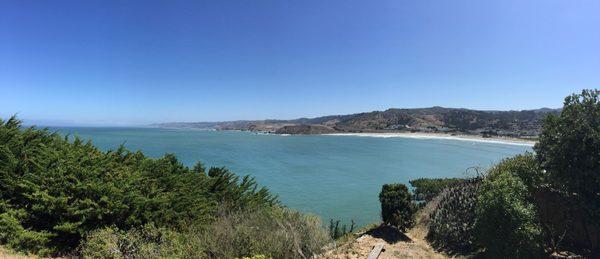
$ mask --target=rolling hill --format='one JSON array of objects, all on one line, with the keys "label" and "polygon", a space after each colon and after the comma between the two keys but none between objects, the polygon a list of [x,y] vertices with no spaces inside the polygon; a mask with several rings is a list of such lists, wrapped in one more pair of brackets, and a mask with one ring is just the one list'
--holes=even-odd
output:
[{"label": "rolling hill", "polygon": [[215,122],[177,122],[156,124],[152,126],[175,128],[189,128],[223,130],[241,130],[267,132],[282,134],[313,134],[371,132],[431,132],[472,134],[488,136],[533,137],[538,135],[541,129],[541,121],[550,113],[558,114],[561,110],[545,108],[532,110],[510,111],[489,111],[454,108],[435,107],[429,108],[401,109],[394,108],[383,111],[377,111],[345,115],[336,115],[311,118],[303,118],[291,120],[250,120]]}]

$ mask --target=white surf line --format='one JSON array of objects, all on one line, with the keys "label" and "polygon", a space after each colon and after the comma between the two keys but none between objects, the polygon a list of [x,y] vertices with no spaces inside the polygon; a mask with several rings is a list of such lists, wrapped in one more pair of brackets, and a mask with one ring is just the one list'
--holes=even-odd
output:
[{"label": "white surf line", "polygon": [[531,142],[522,141],[501,140],[495,139],[484,139],[464,137],[454,136],[438,136],[434,135],[412,134],[384,133],[331,133],[329,134],[320,134],[326,136],[344,136],[365,137],[388,138],[400,137],[401,138],[426,139],[432,139],[453,140],[466,141],[486,143],[505,144],[512,145],[529,146],[531,147],[535,145]]}]

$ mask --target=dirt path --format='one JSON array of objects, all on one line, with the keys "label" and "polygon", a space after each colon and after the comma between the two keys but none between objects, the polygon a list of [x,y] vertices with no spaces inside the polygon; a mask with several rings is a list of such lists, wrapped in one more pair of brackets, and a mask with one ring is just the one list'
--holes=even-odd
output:
[{"label": "dirt path", "polygon": [[381,226],[370,230],[350,241],[324,254],[321,258],[366,258],[376,244],[384,244],[385,251],[377,258],[383,259],[392,258],[449,258],[445,254],[437,252],[431,247],[425,239],[428,229],[429,214],[435,206],[436,202],[432,201],[423,209],[417,214],[416,225],[411,229],[407,233],[403,234],[389,227]]}]

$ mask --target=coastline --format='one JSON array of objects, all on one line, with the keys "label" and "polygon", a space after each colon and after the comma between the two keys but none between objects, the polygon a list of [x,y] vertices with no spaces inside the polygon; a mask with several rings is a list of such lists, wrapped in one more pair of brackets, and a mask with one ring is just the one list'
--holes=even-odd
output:
[{"label": "coastline", "polygon": [[478,142],[489,143],[504,144],[528,146],[535,146],[536,141],[517,138],[505,137],[494,137],[486,138],[477,135],[457,134],[433,133],[418,132],[418,133],[403,132],[401,133],[337,133],[319,134],[326,136],[343,136],[366,137],[391,138],[397,137],[402,138],[429,139],[437,139],[456,140]]},{"label": "coastline", "polygon": [[480,135],[449,133],[417,132],[344,132],[330,133],[308,134],[299,134],[277,133],[270,131],[251,130],[231,129],[208,129],[190,128],[168,127],[158,127],[156,128],[173,129],[195,130],[204,131],[230,131],[251,132],[255,134],[274,135],[284,136],[305,135],[339,136],[367,137],[386,138],[402,138],[425,139],[433,139],[452,140],[467,141],[485,143],[505,144],[527,146],[533,147],[537,141],[533,140],[511,137],[506,137],[496,136],[487,138]]}]

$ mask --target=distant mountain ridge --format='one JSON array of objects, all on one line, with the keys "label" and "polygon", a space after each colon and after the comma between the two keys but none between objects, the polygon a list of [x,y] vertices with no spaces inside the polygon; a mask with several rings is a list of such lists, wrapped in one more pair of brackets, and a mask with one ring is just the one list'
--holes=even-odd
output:
[{"label": "distant mountain ridge", "polygon": [[542,109],[514,111],[489,111],[458,108],[447,108],[437,106],[429,108],[402,109],[394,108],[383,111],[377,111],[343,115],[335,115],[312,118],[302,118],[291,120],[247,120],[216,122],[184,122],[162,123],[153,125],[159,127],[209,129],[220,130],[241,130],[267,132],[283,134],[310,134],[372,132],[431,132],[473,134],[488,136],[535,137],[540,133],[542,120],[550,113],[558,114],[561,109],[540,108]]}]

